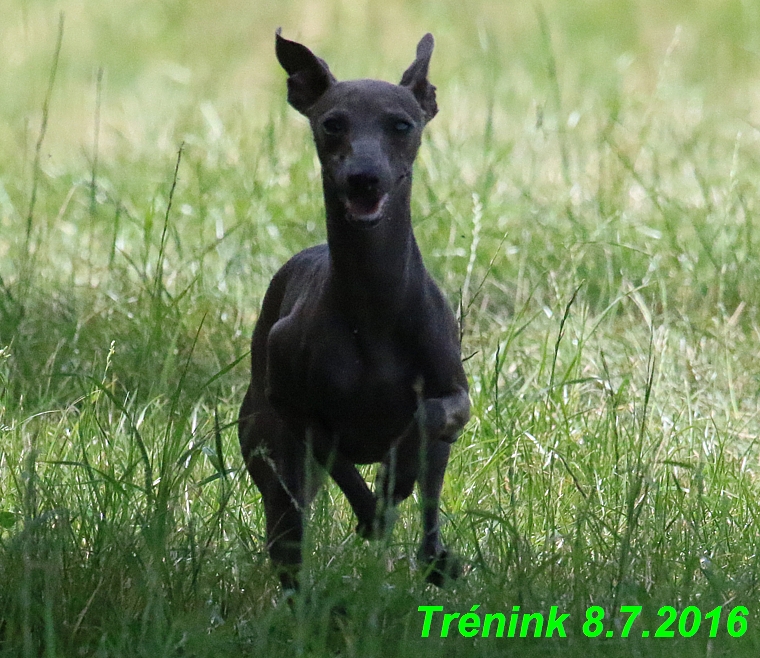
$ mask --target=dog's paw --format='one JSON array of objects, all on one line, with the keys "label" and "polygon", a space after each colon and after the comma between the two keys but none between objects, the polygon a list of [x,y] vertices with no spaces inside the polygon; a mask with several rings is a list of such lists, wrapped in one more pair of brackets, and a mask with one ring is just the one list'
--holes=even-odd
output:
[{"label": "dog's paw", "polygon": [[426,398],[419,403],[415,415],[415,419],[419,427],[419,432],[424,432],[429,440],[439,440],[451,444],[456,441],[470,417],[470,404],[467,390],[463,388],[448,395],[434,398]]},{"label": "dog's paw", "polygon": [[356,533],[362,538],[368,540],[375,540],[382,536],[377,519],[373,519],[371,522],[365,521],[359,521],[356,527]]},{"label": "dog's paw", "polygon": [[392,530],[398,515],[396,508],[392,506],[379,506],[377,513],[370,522],[360,520],[356,527],[356,531],[359,536],[368,540],[380,540],[387,536]]},{"label": "dog's paw", "polygon": [[456,556],[449,553],[445,548],[434,555],[422,556],[422,560],[425,565],[424,573],[426,582],[434,585],[438,587],[444,587],[448,582],[458,579],[462,572],[462,567],[460,559]]}]

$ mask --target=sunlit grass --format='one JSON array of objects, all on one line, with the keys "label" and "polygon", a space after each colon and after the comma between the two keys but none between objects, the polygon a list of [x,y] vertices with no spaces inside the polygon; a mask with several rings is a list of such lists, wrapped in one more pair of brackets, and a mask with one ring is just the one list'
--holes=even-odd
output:
[{"label": "sunlit grass", "polygon": [[[760,8],[737,2],[556,3],[510,6],[499,3],[246,3],[230,0],[220,3],[11,3],[0,28],[0,86],[0,457],[0,655],[194,656],[229,655],[515,655],[758,655],[758,438],[760,263],[757,244]],[[443,496],[444,536],[466,563],[466,577],[443,592],[425,587],[413,564],[419,529],[415,500],[405,503],[392,539],[374,546],[357,539],[348,503],[332,484],[321,493],[311,510],[304,580],[309,594],[292,609],[282,603],[264,551],[262,508],[239,457],[233,422],[246,385],[248,340],[267,282],[290,254],[324,239],[319,171],[305,122],[285,105],[284,83],[273,56],[273,33],[278,25],[326,58],[336,75],[399,78],[425,30],[437,35],[431,71],[442,111],[429,126],[415,172],[414,227],[428,266],[462,315],[474,416],[453,451]],[[659,606],[750,607],[747,636],[677,638],[583,641],[582,626],[588,606],[642,605],[641,628],[657,628]],[[448,612],[560,609],[571,614],[567,639],[422,638],[420,605],[443,604]],[[61,9],[65,33],[52,91],[48,93]],[[48,124],[40,140],[44,104],[49,104]]]}]

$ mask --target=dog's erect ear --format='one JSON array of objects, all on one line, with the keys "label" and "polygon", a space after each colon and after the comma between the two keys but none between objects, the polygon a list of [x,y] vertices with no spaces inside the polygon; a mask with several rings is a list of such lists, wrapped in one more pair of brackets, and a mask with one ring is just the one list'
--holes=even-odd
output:
[{"label": "dog's erect ear", "polygon": [[417,48],[416,59],[403,74],[400,85],[406,87],[411,90],[424,112],[426,121],[430,121],[438,111],[436,100],[435,87],[427,79],[429,64],[434,46],[434,40],[432,34],[428,33],[419,41]]},{"label": "dog's erect ear", "polygon": [[323,60],[317,57],[306,47],[299,43],[282,38],[280,28],[276,32],[276,53],[278,61],[288,74],[287,86],[288,90],[288,101],[293,107],[304,115],[308,115],[310,109],[325,92],[336,80]]}]

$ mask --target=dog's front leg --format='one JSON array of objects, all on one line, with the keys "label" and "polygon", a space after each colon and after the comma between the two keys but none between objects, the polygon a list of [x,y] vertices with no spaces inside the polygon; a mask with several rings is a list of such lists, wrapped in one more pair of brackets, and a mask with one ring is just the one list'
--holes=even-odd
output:
[{"label": "dog's front leg", "polygon": [[418,480],[420,488],[422,510],[423,536],[418,556],[427,566],[426,580],[440,587],[449,579],[457,578],[460,571],[459,561],[445,549],[440,539],[439,503],[445,471],[447,466],[451,448],[469,418],[469,396],[466,388],[462,387],[447,395],[422,399],[421,390],[417,390],[419,401],[416,417],[419,437],[420,463]]},{"label": "dog's front leg", "polygon": [[439,501],[451,447],[450,443],[437,439],[430,440],[423,437],[421,441],[421,461],[419,479],[422,509],[423,535],[418,557],[427,567],[426,581],[440,587],[449,579],[456,579],[461,571],[459,560],[448,552],[440,540]]},{"label": "dog's front leg", "polygon": [[375,524],[376,504],[376,499],[354,463],[340,453],[325,431],[311,425],[306,435],[311,440],[313,452],[316,459],[325,469],[336,483],[347,498],[358,521],[356,532],[365,538],[372,538],[374,534],[373,529]]},{"label": "dog's front leg", "polygon": [[375,529],[376,499],[362,476],[357,469],[355,465],[339,454],[335,455],[329,468],[330,475],[340,488],[348,500],[357,518],[356,532],[361,536],[368,539],[375,538],[378,533]]}]

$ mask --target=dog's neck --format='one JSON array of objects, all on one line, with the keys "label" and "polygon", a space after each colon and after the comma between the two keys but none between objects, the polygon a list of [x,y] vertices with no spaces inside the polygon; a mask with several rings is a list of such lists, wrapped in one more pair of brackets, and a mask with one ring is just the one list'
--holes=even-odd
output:
[{"label": "dog's neck", "polygon": [[338,290],[356,309],[367,308],[377,309],[382,314],[395,312],[406,301],[410,286],[420,278],[416,274],[422,266],[421,256],[412,231],[410,202],[411,192],[411,181],[405,181],[389,196],[383,215],[377,225],[369,227],[357,226],[347,216],[347,212],[344,204],[328,185],[324,185],[327,237],[331,261],[331,274]]}]

